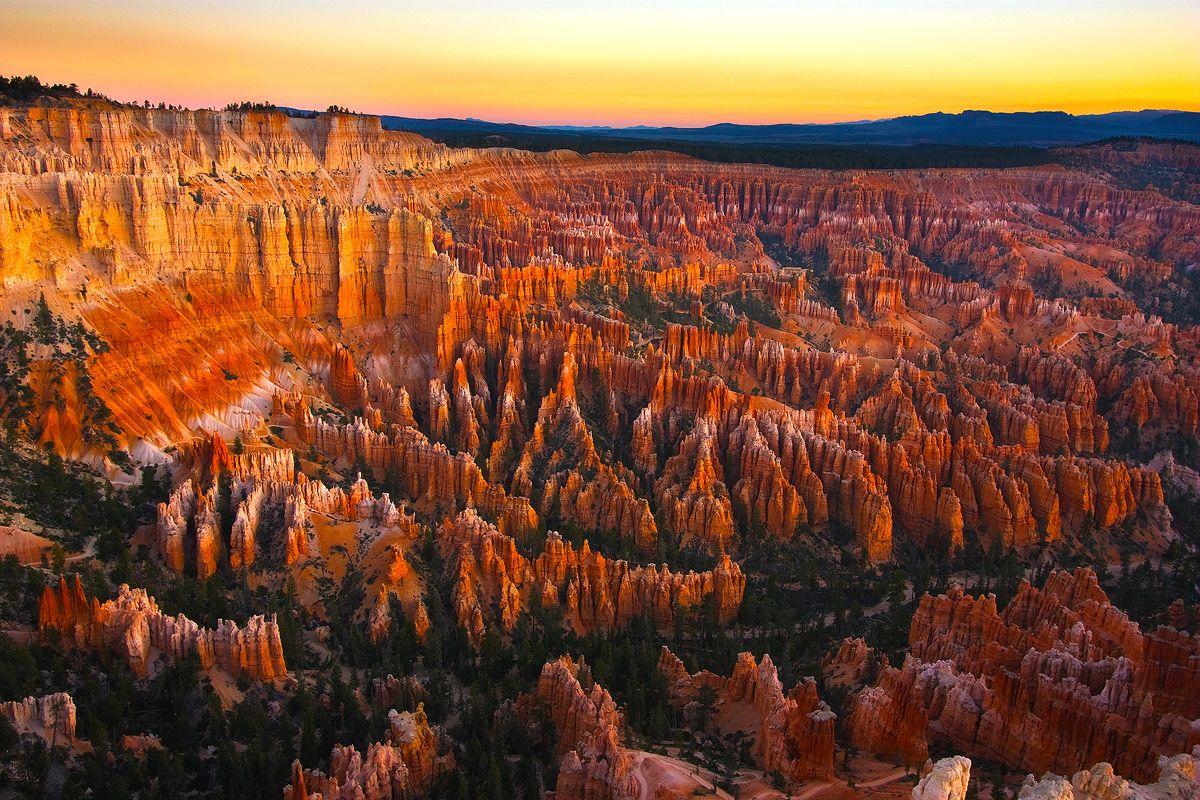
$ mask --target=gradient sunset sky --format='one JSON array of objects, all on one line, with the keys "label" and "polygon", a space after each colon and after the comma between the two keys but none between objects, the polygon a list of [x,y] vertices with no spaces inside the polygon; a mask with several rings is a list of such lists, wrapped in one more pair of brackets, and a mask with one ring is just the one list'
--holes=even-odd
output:
[{"label": "gradient sunset sky", "polygon": [[540,124],[684,124],[836,121],[977,108],[1005,111],[1054,109],[1082,113],[1159,108],[1200,110],[1200,0],[992,0],[988,3],[953,0],[832,0],[822,2],[765,0],[464,2],[460,0],[319,3],[276,0],[268,2],[71,2],[0,0],[0,74],[36,74],[44,80],[90,86],[122,101],[147,99],[201,107],[248,99],[307,108],[339,104],[362,112],[479,118]]}]

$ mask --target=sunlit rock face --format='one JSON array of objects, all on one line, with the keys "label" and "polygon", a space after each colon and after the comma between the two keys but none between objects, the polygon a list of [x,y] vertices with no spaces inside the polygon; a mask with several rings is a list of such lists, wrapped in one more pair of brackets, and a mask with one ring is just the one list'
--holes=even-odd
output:
[{"label": "sunlit rock face", "polygon": [[1024,582],[1009,606],[999,612],[994,596],[972,597],[957,589],[947,595],[923,597],[910,627],[911,653],[900,668],[884,668],[877,683],[857,696],[846,724],[856,746],[915,764],[925,761],[932,742],[947,742],[955,750],[1001,762],[1021,771],[1072,773],[1104,759],[1117,771],[1136,780],[1149,780],[1158,774],[1160,760],[1200,746],[1200,731],[1193,722],[1200,714],[1197,689],[1200,638],[1167,626],[1146,633],[1110,604],[1091,570],[1054,571],[1040,590]]},{"label": "sunlit rock face", "polygon": [[[156,461],[200,431],[229,439],[274,412],[272,397],[300,393],[299,408],[327,401],[358,420],[321,415],[296,430],[327,457],[401,471],[413,502],[488,509],[511,535],[544,524],[618,537],[649,555],[663,539],[720,554],[753,530],[786,540],[811,530],[847,529],[870,561],[887,561],[898,547],[1035,549],[1041,542],[1094,537],[1130,525],[1155,549],[1170,543],[1159,475],[1111,451],[1114,435],[1195,435],[1200,421],[1194,337],[1138,305],[1131,276],[1165,285],[1196,257],[1200,215],[1186,203],[1057,167],[994,171],[822,172],[704,163],[664,153],[590,156],[447,148],[362,116],[144,109],[81,101],[71,104],[5,108],[0,115],[0,269],[5,303],[19,313],[43,294],[55,315],[83,321],[99,341],[62,370],[48,352],[33,353],[31,431],[68,454],[102,462],[113,445]],[[251,557],[242,526],[235,548],[196,536],[197,573]],[[101,445],[87,434],[99,404],[111,411],[116,440]],[[1147,164],[1188,155],[1146,147]],[[807,266],[780,271],[779,253]]]},{"label": "sunlit rock face", "polygon": [[560,609],[567,625],[580,635],[593,631],[614,632],[645,616],[662,631],[686,620],[709,614],[713,623],[724,624],[735,618],[744,596],[746,580],[738,565],[723,554],[711,570],[700,572],[674,572],[665,565],[635,565],[623,560],[608,559],[585,542],[577,549],[555,532],[550,532],[540,554],[531,561],[518,552],[515,541],[478,516],[472,509],[441,525],[436,541],[454,579],[454,599],[458,620],[473,642],[480,643],[488,626],[498,624],[504,632],[513,629],[521,615],[535,607]]},{"label": "sunlit rock face", "polygon": [[808,677],[785,693],[770,655],[764,655],[758,663],[750,653],[741,653],[729,678],[704,671],[689,676],[680,660],[664,645],[658,667],[666,680],[672,704],[686,712],[695,710],[702,689],[707,688],[715,693],[714,719],[710,722],[720,731],[723,717],[732,717],[747,708],[752,710],[756,725],[753,754],[757,765],[790,781],[833,778],[834,773],[834,736],[836,716],[827,705],[818,699],[816,682]]},{"label": "sunlit rock face", "polygon": [[[297,586],[318,618],[314,573],[361,569],[363,594],[350,619],[380,648],[405,624],[423,641],[435,624],[461,628],[475,654],[535,618],[582,637],[617,637],[641,624],[660,633],[734,625],[762,573],[752,557],[762,545],[826,548],[850,565],[983,552],[1033,559],[1047,547],[1110,558],[1127,542],[1161,560],[1178,538],[1165,497],[1196,476],[1163,451],[1200,433],[1200,341],[1188,316],[1188,272],[1200,259],[1200,212],[1188,201],[1197,155],[1182,145],[1101,146],[1072,156],[1077,168],[808,171],[698,161],[665,152],[595,155],[448,148],[360,115],[148,109],[84,100],[0,108],[0,292],[6,381],[0,391],[5,420],[36,442],[129,483],[140,464],[161,465],[171,487],[138,537],[167,579],[228,577]],[[793,676],[779,653],[743,653],[725,674],[690,672],[667,650],[658,665],[681,716],[710,688],[719,701],[713,729],[734,715],[753,728],[753,767],[790,784],[838,779],[831,688],[851,691],[841,724],[855,749],[920,769],[934,752],[963,754],[927,765],[913,798],[963,800],[974,759],[1033,774],[1021,797],[1194,797],[1200,662],[1194,597],[1171,606],[1168,626],[1145,632],[1109,603],[1093,573],[1081,569],[1022,586],[1007,608],[959,589],[919,600],[905,659],[893,667],[870,640],[848,638],[821,662],[825,682]],[[140,677],[194,655],[209,672],[286,686],[279,622],[261,615],[208,627],[165,613],[145,590],[122,586],[111,600],[87,596],[79,579],[64,578],[40,599],[39,637],[117,655]],[[632,748],[613,696],[566,656],[545,664],[533,698],[550,716],[558,799],[644,796],[646,777],[667,776],[653,791],[700,787],[676,759]],[[420,797],[453,765],[452,749],[420,710],[391,716],[380,742],[337,745],[321,768],[294,764],[288,798]],[[52,695],[7,703],[2,712],[18,727],[74,738],[71,698]],[[1168,193],[1131,189],[1130,172],[1175,177]],[[377,676],[372,698],[391,709],[402,682]],[[24,560],[39,560],[38,542],[25,536],[8,546]],[[430,585],[450,598],[452,614],[431,603]]]},{"label": "sunlit rock face", "polygon": [[122,585],[116,598],[102,602],[86,595],[79,579],[77,575],[72,582],[63,577],[57,587],[47,587],[39,600],[38,626],[41,633],[54,632],[67,641],[83,648],[105,648],[124,657],[134,673],[142,677],[148,676],[158,655],[171,662],[195,655],[204,669],[218,668],[233,676],[268,682],[287,675],[278,625],[274,617],[268,619],[260,615],[251,617],[242,628],[232,621],[220,620],[216,628],[203,628],[183,615],[170,616],[162,612],[154,599],[143,590]]}]

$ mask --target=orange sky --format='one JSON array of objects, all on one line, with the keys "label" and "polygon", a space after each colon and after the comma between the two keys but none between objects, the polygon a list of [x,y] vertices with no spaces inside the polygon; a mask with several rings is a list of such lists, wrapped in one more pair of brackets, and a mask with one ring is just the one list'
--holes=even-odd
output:
[{"label": "orange sky", "polygon": [[536,123],[677,124],[831,121],[980,108],[1002,111],[1058,109],[1079,113],[1148,108],[1200,109],[1200,1],[1168,0],[1127,3],[1104,0],[992,0],[985,10],[957,0],[782,2],[776,0],[608,1],[385,2],[354,0],[336,5],[288,0],[258,3],[203,0],[199,3],[101,2],[0,2],[0,74],[34,73],[46,80],[80,83],[122,100],[162,100],[196,107],[254,98],[311,109],[337,103],[358,111],[416,116],[453,116]]}]

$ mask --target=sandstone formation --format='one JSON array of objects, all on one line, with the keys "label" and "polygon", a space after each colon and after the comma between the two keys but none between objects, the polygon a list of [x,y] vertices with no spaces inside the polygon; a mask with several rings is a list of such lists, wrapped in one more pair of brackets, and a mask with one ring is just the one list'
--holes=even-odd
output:
[{"label": "sandstone formation", "polygon": [[970,777],[971,761],[963,756],[954,756],[942,759],[932,765],[932,769],[922,777],[912,791],[912,800],[965,800]]},{"label": "sandstone formation", "polygon": [[[361,115],[152,109],[83,101],[0,108],[0,300],[23,333],[36,332],[35,297],[87,342],[38,344],[16,377],[29,401],[19,425],[33,440],[116,473],[123,448],[139,462],[168,464],[174,488],[156,512],[153,545],[170,570],[206,579],[226,570],[259,573],[320,562],[322,525],[353,529],[355,566],[366,572],[367,599],[357,618],[382,642],[397,600],[421,636],[431,624],[408,546],[431,519],[454,589],[455,616],[475,645],[537,606],[558,608],[575,633],[617,632],[642,615],[664,630],[708,613],[719,626],[735,619],[747,585],[736,557],[761,540],[829,539],[877,564],[905,551],[1103,549],[1126,538],[1158,557],[1176,540],[1160,470],[1141,465],[1154,451],[1200,434],[1200,339],[1170,300],[1200,255],[1200,215],[1190,202],[1195,154],[1181,146],[1100,147],[1077,167],[835,172],[707,163],[664,153],[582,155],[446,148]],[[1028,770],[1069,772],[1106,759],[1137,780],[1195,743],[1197,637],[1187,602],[1170,612],[1175,627],[1144,633],[1109,605],[1092,577],[1081,572],[1022,589],[1009,608],[958,593],[923,600],[911,628],[912,657],[895,669],[879,663],[863,641],[847,641],[823,664],[831,683],[854,687],[879,679],[855,698],[847,726],[860,748],[923,764],[931,743]],[[78,582],[46,591],[39,624],[83,646],[115,648],[143,675],[159,652],[269,681],[285,673],[276,626],[260,618],[203,630],[131,588],[104,604],[84,597]],[[828,775],[829,726],[808,683],[784,695],[766,657],[707,680],[755,712],[758,761],[791,780]],[[577,754],[560,774],[574,796],[624,790],[619,739],[568,737]],[[398,761],[382,746],[364,759],[346,750],[335,758],[327,787],[294,792],[400,781]],[[706,552],[715,566],[701,573],[607,558],[580,537],[632,546],[644,559],[677,546]],[[1171,180],[1165,192],[1133,190],[1119,176],[1150,168]],[[550,529],[538,556],[521,555]]]},{"label": "sandstone formation", "polygon": [[41,563],[42,559],[48,556],[53,546],[53,542],[42,536],[21,528],[9,526],[0,526],[0,558],[11,555],[16,557],[19,563],[29,565]]},{"label": "sandstone formation", "polygon": [[754,761],[764,770],[778,774],[790,782],[833,778],[835,714],[818,698],[816,684],[812,678],[806,678],[785,694],[770,655],[764,655],[758,664],[750,653],[741,653],[728,679],[706,671],[689,676],[680,660],[664,646],[659,661],[659,670],[667,680],[669,697],[674,706],[685,709],[696,704],[703,686],[715,692],[714,716],[709,723],[724,733],[740,728],[747,718],[744,708],[753,712],[748,716],[755,720],[754,729],[746,731],[752,735]]},{"label": "sandstone formation", "polygon": [[1070,780],[1051,774],[1043,775],[1040,780],[1029,774],[1018,793],[1017,800],[1039,800],[1043,798],[1061,798],[1065,800],[1103,800],[1110,797],[1119,800],[1194,800],[1200,796],[1200,750],[1193,749],[1191,753],[1159,758],[1157,778],[1155,782],[1142,785],[1129,781],[1116,774],[1109,763],[1101,763],[1075,773]]},{"label": "sandstone formation", "polygon": [[[1165,195],[1117,187],[1096,171],[1050,168],[844,173],[705,163],[665,154],[575,156],[453,149],[382,128],[377,118],[333,113],[302,120],[276,111],[216,112],[124,107],[83,102],[6,108],[0,126],[0,272],[10,304],[43,290],[56,313],[82,320],[104,345],[89,353],[90,371],[34,369],[37,438],[74,455],[98,456],[84,434],[89,391],[110,409],[121,446],[160,461],[172,443],[215,430],[228,440],[275,411],[272,397],[290,396],[299,443],[350,469],[364,464],[377,479],[396,472],[405,499],[427,513],[477,506],[514,535],[546,523],[624,537],[649,553],[662,535],[719,554],[751,527],[782,539],[844,525],[871,560],[888,560],[896,546],[959,548],[970,542],[1025,550],[1063,538],[1104,536],[1126,524],[1156,547],[1166,547],[1170,522],[1156,477],[1111,450],[1135,430],[1149,442],[1196,434],[1200,425],[1197,337],[1135,302],[1144,284],[1163,285],[1198,257],[1195,208]],[[205,528],[184,547],[187,568],[208,575],[225,559],[250,564],[244,538],[226,554]],[[1132,155],[1098,148],[1094,157],[1127,168],[1193,164],[1187,150],[1143,144]],[[762,243],[768,238],[806,267],[779,268]],[[1043,277],[1061,281],[1065,297],[1041,297]],[[760,304],[779,321],[747,320],[746,304]],[[198,506],[212,475],[199,474]],[[955,264],[954,278],[930,266]]]},{"label": "sandstone formation", "polygon": [[[378,528],[410,530],[414,523],[402,507],[397,507],[386,492],[376,496],[360,475],[347,491],[337,486],[330,488],[320,481],[298,474],[285,480],[234,477],[231,482],[228,509],[220,511],[216,481],[203,491],[194,479],[187,479],[172,491],[168,501],[157,505],[156,542],[159,553],[172,572],[183,573],[188,563],[194,563],[197,577],[208,578],[225,560],[234,571],[253,566],[258,552],[258,539],[268,533],[282,545],[279,555],[288,566],[319,554],[309,519],[310,512],[346,520],[367,522]],[[222,530],[222,518],[232,517],[227,555]],[[260,531],[260,527],[268,517],[279,522],[280,531]],[[283,453],[291,462],[291,452],[284,449]]]},{"label": "sandstone formation", "polygon": [[220,620],[216,628],[203,628],[183,615],[170,616],[162,612],[153,598],[143,590],[122,585],[116,598],[103,602],[87,597],[77,574],[72,583],[62,576],[57,588],[47,587],[39,600],[38,627],[43,634],[53,631],[78,647],[111,649],[127,660],[132,671],[143,678],[150,674],[155,660],[160,656],[170,661],[195,655],[204,669],[220,669],[236,677],[244,676],[253,680],[270,681],[287,675],[277,621],[259,616],[251,617],[243,628],[228,620]]},{"label": "sandstone formation", "polygon": [[[146,464],[172,480],[146,540],[171,573],[270,588],[289,580],[311,599],[316,573],[358,570],[364,592],[351,620],[383,647],[402,613],[422,639],[439,616],[416,545],[432,529],[456,618],[475,647],[547,608],[576,634],[618,635],[640,619],[687,637],[735,622],[765,545],[791,559],[810,547],[852,563],[999,553],[1032,562],[1063,553],[1105,557],[1131,546],[1155,565],[1187,543],[1165,503],[1200,487],[1188,453],[1200,432],[1200,349],[1192,274],[1200,258],[1200,149],[1180,142],[1110,142],[1056,152],[1052,163],[1007,169],[805,170],[707,162],[661,152],[615,154],[448,148],[361,114],[136,107],[83,97],[0,107],[0,313],[4,314],[0,411],[5,427],[130,486]],[[1189,595],[1166,611],[1167,626],[1145,632],[1109,603],[1094,575],[1082,569],[1022,587],[1008,607],[957,590],[922,599],[910,627],[910,656],[895,668],[863,639],[846,639],[821,662],[826,685],[855,691],[842,722],[854,748],[915,767],[951,751],[1035,774],[1020,796],[1105,800],[1194,798],[1200,727],[1200,613]],[[109,601],[86,596],[77,577],[45,590],[38,611],[43,636],[114,653],[144,677],[161,661],[196,656],[205,668],[266,682],[286,676],[278,624],[261,617],[208,629],[162,612],[144,590],[124,587]],[[693,715],[700,692],[716,694],[715,730],[750,726],[756,765],[792,783],[833,777],[835,721],[808,678],[785,693],[770,657],[740,656],[730,676],[693,673],[666,650],[659,663],[676,706]],[[565,657],[544,666],[537,692],[555,726],[558,799],[685,795],[686,780],[659,780],[671,758],[626,747],[618,708],[583,666]],[[288,798],[414,798],[453,765],[447,748],[420,711],[393,715],[384,742],[336,747],[324,772],[294,767]],[[913,798],[965,800],[970,761],[961,756],[931,764]],[[373,675],[362,698],[383,708],[410,707],[421,687]],[[41,698],[4,706],[20,724],[67,730]],[[36,565],[50,541],[0,531],[0,551]]]},{"label": "sandstone formation", "polygon": [[339,800],[353,798],[360,800],[406,800],[427,795],[437,777],[454,768],[455,761],[442,734],[429,726],[422,704],[418,704],[416,711],[399,713],[394,710],[389,711],[387,741],[372,743],[364,757],[353,745],[336,745],[332,752],[328,772],[304,769],[298,760],[293,763],[291,783],[284,790],[284,800]]},{"label": "sandstone formation", "polygon": [[508,632],[531,603],[562,609],[565,621],[578,633],[619,630],[637,616],[647,615],[659,628],[671,628],[676,620],[704,612],[704,604],[710,601],[715,621],[722,625],[736,617],[745,589],[745,577],[735,562],[723,554],[711,571],[674,573],[665,565],[633,566],[622,560],[611,560],[589,547],[587,540],[577,549],[552,530],[539,557],[531,561],[518,554],[515,542],[469,510],[438,529],[438,547],[455,580],[455,604],[459,622],[477,644],[489,623],[496,621]]},{"label": "sandstone formation", "polygon": [[947,595],[923,597],[910,627],[911,654],[900,668],[884,669],[877,684],[856,696],[846,725],[857,747],[915,764],[924,762],[932,742],[1024,770],[1072,772],[1103,760],[1139,781],[1154,776],[1159,757],[1185,752],[1200,743],[1200,691],[1200,638],[1165,627],[1146,633],[1110,604],[1091,570],[1082,568],[1073,573],[1054,571],[1040,591],[1025,582],[1002,613],[992,596],[973,598],[956,589]]},{"label": "sandstone formation", "polygon": [[513,477],[513,492],[526,496],[541,498],[539,509],[544,519],[568,522],[588,531],[612,531],[632,541],[642,550],[652,550],[657,538],[657,528],[647,500],[636,498],[630,485],[634,475],[619,465],[615,470],[600,457],[576,399],[576,363],[569,350],[564,356],[557,385],[543,400],[533,432],[526,444]]},{"label": "sandstone formation", "polygon": [[[261,550],[260,541],[274,542],[265,560],[257,561],[259,568],[302,568],[322,558],[314,523],[336,526],[347,522],[355,525],[356,533],[352,556],[363,573],[372,603],[366,613],[372,641],[381,641],[391,629],[391,598],[396,597],[422,640],[429,627],[428,612],[421,598],[421,581],[406,559],[405,549],[421,535],[416,520],[403,505],[396,507],[387,493],[374,494],[361,474],[345,489],[307,478],[303,473],[238,469],[236,455],[232,464],[212,466],[205,471],[213,476],[208,491],[201,492],[196,478],[186,478],[157,509],[156,544],[165,564],[177,573],[193,562],[198,577],[209,577],[225,562],[233,571],[254,569]],[[223,514],[217,512],[218,477],[224,474],[229,478],[229,500]],[[293,462],[291,450],[266,451],[257,461]],[[227,559],[223,557],[222,520],[230,520]]]},{"label": "sandstone formation", "polygon": [[[638,781],[632,773],[634,756],[622,743],[620,714],[608,692],[591,680],[585,664],[572,661],[569,657],[564,656],[543,666],[535,696],[546,706],[557,736],[556,753],[561,756],[554,796],[560,800],[598,800],[605,797],[614,800],[634,800],[640,797]],[[580,678],[591,685],[586,689]]]},{"label": "sandstone formation", "polygon": [[[1200,795],[1200,751],[1160,758],[1157,767],[1157,781],[1141,785],[1125,779],[1115,773],[1112,765],[1102,762],[1077,772],[1069,779],[1050,773],[1038,778],[1029,774],[1016,794],[1017,800],[1193,800]],[[912,792],[913,800],[961,800],[966,796],[972,763],[961,755],[939,760],[936,764],[926,764],[924,775]]]},{"label": "sandstone formation", "polygon": [[887,658],[873,649],[861,638],[848,638],[842,640],[837,650],[827,653],[822,659],[821,665],[826,686],[858,688],[874,681],[877,670],[888,666]]},{"label": "sandstone formation", "polygon": [[417,428],[399,427],[391,434],[373,431],[361,418],[344,426],[333,426],[318,420],[313,430],[313,443],[318,450],[339,462],[351,464],[362,463],[375,474],[395,476],[406,498],[419,509],[430,512],[459,510],[472,505],[498,518],[506,531],[516,534],[534,530],[539,518],[526,498],[507,495],[503,486],[489,483],[476,463],[465,453],[454,454],[441,443],[432,443]]},{"label": "sandstone formation", "polygon": [[738,614],[747,581],[737,564],[724,554],[711,571],[674,573],[665,565],[634,566],[623,560],[611,560],[591,549],[587,541],[578,549],[551,531],[539,556],[531,561],[520,554],[514,541],[469,509],[452,520],[446,520],[438,529],[437,544],[454,579],[454,599],[458,620],[474,643],[480,642],[488,625],[499,624],[504,632],[512,629],[519,617],[535,603],[544,608],[560,608],[566,623],[580,635],[595,630],[610,632],[625,627],[635,617],[646,616],[660,629],[671,629],[675,621],[710,612],[717,624],[726,624]]},{"label": "sandstone formation", "polygon": [[64,691],[39,697],[27,697],[22,700],[0,703],[0,714],[20,733],[33,733],[58,746],[70,746],[75,743],[76,715],[76,707],[72,697]]}]

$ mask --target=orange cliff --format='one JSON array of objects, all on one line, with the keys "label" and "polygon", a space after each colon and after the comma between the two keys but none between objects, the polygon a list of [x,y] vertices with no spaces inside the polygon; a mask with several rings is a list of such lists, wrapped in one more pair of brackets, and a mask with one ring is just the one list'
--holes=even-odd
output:
[{"label": "orange cliff", "polygon": [[[77,239],[76,247],[99,263],[101,275],[119,285],[154,278],[156,269],[222,276],[224,285],[237,286],[279,316],[335,315],[347,322],[431,309],[418,287],[447,278],[452,268],[434,253],[430,222],[387,199],[359,197],[342,177],[359,163],[342,149],[319,151],[306,128],[351,128],[345,137],[358,159],[374,156],[380,169],[435,168],[454,160],[447,150],[418,137],[381,131],[377,118],[325,115],[317,121],[292,119],[279,112],[221,112],[35,107],[5,111],[3,156],[10,173],[5,190],[20,199],[11,215],[18,228],[10,253],[36,247],[37,226],[59,223]],[[70,191],[36,195],[66,174]],[[367,199],[382,199],[387,207],[365,204]],[[378,184],[367,194],[380,195]]]},{"label": "orange cliff", "polygon": [[832,779],[834,774],[834,735],[836,716],[817,696],[816,682],[811,678],[806,678],[785,694],[769,654],[756,663],[751,653],[741,653],[729,678],[706,671],[688,675],[682,662],[664,645],[657,668],[667,681],[668,695],[673,706],[694,713],[703,688],[715,692],[713,716],[706,722],[724,734],[743,727],[749,717],[753,719],[753,757],[762,769],[776,773],[791,782]]},{"label": "orange cliff", "polygon": [[560,608],[566,623],[580,635],[595,630],[610,632],[623,628],[638,616],[647,615],[658,629],[671,629],[676,621],[711,612],[717,624],[726,624],[738,614],[747,581],[737,564],[724,554],[711,571],[674,573],[665,565],[633,566],[622,560],[611,560],[592,550],[586,541],[579,550],[551,531],[541,554],[531,561],[520,554],[513,539],[500,533],[469,509],[452,520],[446,520],[437,532],[437,545],[454,577],[454,599],[458,621],[477,645],[490,625],[499,624],[503,631],[511,630],[519,617],[537,603],[544,608]]},{"label": "orange cliff", "polygon": [[[569,657],[564,656],[544,665],[538,681],[536,697],[546,708],[556,734],[555,754],[561,758],[554,796],[560,800],[597,800],[601,798],[632,800],[641,796],[638,780],[634,773],[634,757],[622,742],[622,718],[609,693],[591,679],[585,664],[572,661]],[[582,680],[589,683],[591,688],[585,689]]]},{"label": "orange cliff", "polygon": [[[310,321],[320,318],[358,324],[387,319],[411,319],[415,345],[431,351],[441,338],[456,336],[453,318],[442,335],[457,292],[471,292],[448,259],[435,253],[430,219],[398,202],[380,178],[361,197],[346,183],[362,158],[371,158],[382,174],[450,166],[457,160],[452,152],[418,137],[381,131],[378,119],[329,114],[316,121],[291,119],[280,113],[189,112],[86,104],[81,107],[4,109],[0,135],[0,157],[6,176],[0,183],[0,270],[6,286],[20,287],[60,279],[71,288],[52,300],[56,311],[85,318],[109,347],[96,374],[96,391],[111,406],[127,446],[143,438],[159,449],[184,436],[207,414],[221,416],[266,382],[284,380],[280,356],[328,358],[328,345]],[[75,455],[71,430],[53,434]]]},{"label": "orange cliff", "polygon": [[909,639],[912,652],[901,668],[884,668],[877,684],[855,696],[846,724],[857,748],[916,764],[926,760],[931,741],[947,742],[954,750],[991,759],[1018,770],[1072,772],[1103,760],[1140,781],[1155,775],[1159,758],[1185,752],[1200,744],[1200,732],[1191,721],[1200,716],[1200,637],[1164,627],[1147,634],[1109,603],[1090,568],[1053,572],[1040,591],[1023,582],[1014,600],[1000,613],[992,596],[973,598],[957,590],[939,597],[924,596],[912,622]]},{"label": "orange cliff", "polygon": [[230,621],[220,620],[214,629],[202,628],[183,615],[168,616],[144,590],[121,585],[116,598],[103,602],[86,596],[77,574],[72,582],[61,576],[58,587],[46,587],[39,601],[39,630],[44,634],[52,631],[81,648],[99,648],[113,650],[126,659],[134,673],[143,677],[150,674],[158,657],[171,661],[195,655],[204,669],[220,669],[236,677],[244,676],[253,680],[270,681],[287,675],[278,625],[274,617],[252,616],[243,628]]},{"label": "orange cliff", "polygon": [[[276,112],[195,112],[82,103],[5,108],[0,125],[0,298],[14,310],[44,292],[56,314],[84,321],[109,348],[89,355],[95,395],[112,409],[120,444],[141,460],[160,462],[200,429],[231,437],[266,416],[279,395],[312,402],[297,437],[342,468],[365,462],[377,478],[398,472],[403,496],[422,512],[457,512],[473,504],[513,536],[547,523],[621,535],[649,553],[663,536],[719,554],[753,526],[781,539],[844,525],[871,562],[887,561],[898,546],[1035,548],[1045,541],[1110,538],[1123,525],[1158,552],[1170,544],[1170,521],[1156,474],[1111,453],[1134,430],[1151,444],[1200,430],[1200,338],[1137,304],[1139,273],[1159,287],[1200,256],[1200,214],[1163,194],[1123,189],[1087,172],[1051,166],[1014,170],[808,171],[703,162],[663,153],[609,155],[454,149],[382,128],[377,118],[335,113],[304,120]],[[83,401],[68,377],[38,392],[41,436],[72,456],[99,456],[83,437]],[[248,564],[253,549],[242,538],[227,552],[207,532],[183,550],[201,575],[226,559]],[[1064,298],[1039,297],[1042,276],[1062,278]],[[934,270],[952,263],[969,281]]]}]

